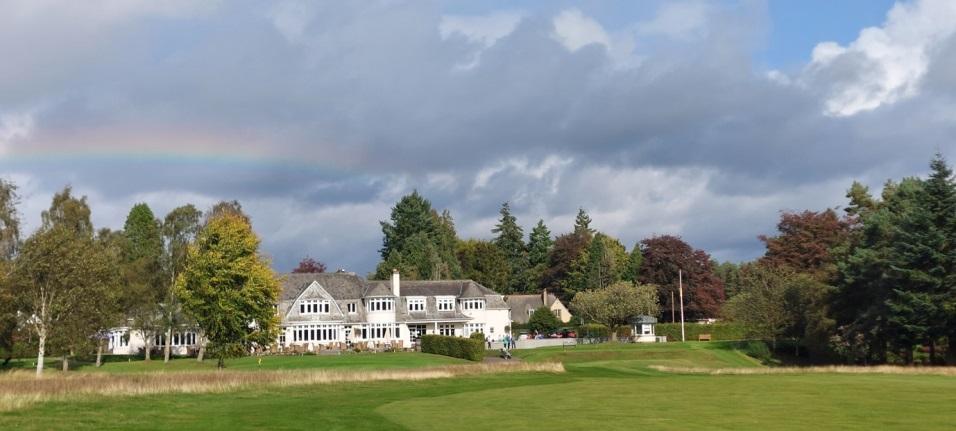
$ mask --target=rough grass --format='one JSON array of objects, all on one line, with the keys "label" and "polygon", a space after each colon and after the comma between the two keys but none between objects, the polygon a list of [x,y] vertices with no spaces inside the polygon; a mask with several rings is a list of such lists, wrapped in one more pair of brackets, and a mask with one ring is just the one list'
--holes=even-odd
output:
[{"label": "rough grass", "polygon": [[[589,429],[614,430],[652,429],[657,430],[716,429],[733,430],[872,430],[951,429],[956,421],[956,379],[939,375],[818,372],[777,374],[733,348],[735,343],[675,343],[644,345],[608,344],[568,349],[555,348],[513,352],[527,364],[563,364],[565,372],[492,372],[413,380],[361,380],[327,384],[253,384],[222,392],[148,393],[140,396],[70,395],[0,413],[3,429],[30,430],[169,430],[198,429],[208,431],[323,429],[327,430],[481,430],[526,429],[572,430]],[[736,370],[739,374],[716,375],[659,371],[655,366],[685,369]],[[407,356],[356,358],[361,361],[382,361],[380,365],[414,362],[426,358]],[[144,373],[121,373],[103,378],[145,378]],[[343,370],[339,371],[424,371],[435,367],[413,369]],[[238,366],[225,373],[253,376],[261,373],[237,370]],[[178,373],[193,376],[214,374],[207,370]],[[323,358],[303,364],[326,365]]]},{"label": "rough grass", "polygon": [[876,374],[909,375],[956,376],[956,367],[910,367],[886,365],[870,366],[845,366],[841,365],[831,366],[789,367],[755,368],[718,368],[678,367],[659,365],[650,365],[649,368],[659,371],[670,373],[718,375],[763,375],[786,374]]},{"label": "rough grass", "polygon": [[0,375],[0,411],[18,409],[37,402],[48,401],[76,400],[91,396],[118,397],[167,394],[223,393],[263,387],[282,387],[382,381],[413,381],[470,376],[494,373],[539,372],[557,373],[565,371],[561,363],[539,363],[503,362],[490,364],[456,365],[418,369],[366,370],[289,370],[251,372],[233,371],[195,372],[167,372],[124,374],[80,373],[55,375],[38,378],[32,373],[20,371]]}]

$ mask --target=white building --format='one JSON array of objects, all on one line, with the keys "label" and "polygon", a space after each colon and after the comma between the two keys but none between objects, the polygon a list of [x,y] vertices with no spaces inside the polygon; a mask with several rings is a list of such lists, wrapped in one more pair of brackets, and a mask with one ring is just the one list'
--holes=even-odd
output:
[{"label": "white building", "polygon": [[[282,289],[277,307],[281,324],[276,346],[283,350],[296,346],[312,351],[321,347],[358,345],[362,347],[411,347],[421,334],[435,334],[466,337],[477,331],[496,341],[511,330],[510,309],[501,295],[471,280],[423,281],[402,281],[398,272],[394,273],[391,281],[367,281],[352,273],[338,273],[288,274],[282,276]],[[112,329],[108,335],[107,352],[114,354],[139,354],[145,346],[143,335],[126,327]],[[198,348],[198,335],[196,330],[183,329],[172,334],[172,351],[173,355],[192,355]],[[159,335],[154,338],[154,351],[162,351],[166,336]]]},{"label": "white building", "polygon": [[495,340],[510,332],[510,310],[501,295],[471,280],[423,281],[402,281],[397,271],[393,275],[391,281],[367,281],[351,273],[288,274],[284,278],[278,309],[281,320],[281,334],[278,341],[279,347],[303,346],[312,349],[322,346],[355,344],[371,346],[390,345],[397,347],[410,347],[420,335],[435,334],[466,337],[478,331]]},{"label": "white building", "polygon": [[[132,355],[139,354],[145,347],[145,339],[139,331],[132,330],[128,327],[117,327],[110,330],[107,335],[107,354]],[[195,328],[184,328],[172,332],[171,354],[179,356],[192,355],[198,350],[198,335]],[[154,353],[164,351],[166,340],[165,333],[154,336],[152,345]]]}]

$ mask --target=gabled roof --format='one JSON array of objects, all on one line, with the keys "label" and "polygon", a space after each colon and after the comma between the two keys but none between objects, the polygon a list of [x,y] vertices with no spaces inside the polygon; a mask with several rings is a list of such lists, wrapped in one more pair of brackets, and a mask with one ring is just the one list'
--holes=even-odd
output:
[{"label": "gabled roof", "polygon": [[280,300],[294,300],[307,288],[314,282],[318,282],[334,299],[358,299],[362,298],[365,288],[364,280],[354,274],[346,273],[291,273],[282,275]]}]

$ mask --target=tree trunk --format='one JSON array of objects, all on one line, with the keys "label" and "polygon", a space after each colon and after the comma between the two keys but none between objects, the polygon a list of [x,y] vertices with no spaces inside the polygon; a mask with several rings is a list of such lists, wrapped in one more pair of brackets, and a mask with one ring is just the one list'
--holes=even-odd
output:
[{"label": "tree trunk", "polygon": [[930,366],[931,365],[935,365],[937,364],[935,340],[930,340],[929,345]]},{"label": "tree trunk", "polygon": [[798,339],[794,339],[794,355],[795,357],[799,357],[799,341]]},{"label": "tree trunk", "polygon": [[98,340],[97,350],[96,363],[96,368],[97,368],[101,367],[102,363],[102,359],[103,341],[101,338],[100,340]]},{"label": "tree trunk", "polygon": [[199,351],[198,349],[197,360],[198,362],[202,362],[204,358],[206,344],[206,340],[205,335],[201,330],[198,335]]},{"label": "tree trunk", "polygon": [[65,372],[69,371],[69,365],[68,356],[69,355],[65,354],[62,357],[62,371]]},{"label": "tree trunk", "polygon": [[36,373],[37,377],[42,376],[44,367],[45,348],[45,344],[47,336],[45,328],[43,328],[38,331],[38,347],[37,368]]},{"label": "tree trunk", "polygon": [[164,351],[164,363],[168,363],[170,359],[171,351],[172,329],[171,325],[167,328],[166,337]]},{"label": "tree trunk", "polygon": [[144,340],[144,356],[145,354],[144,361],[151,361],[151,349],[152,345],[151,338],[144,330],[143,334]]},{"label": "tree trunk", "polygon": [[217,368],[219,369],[223,369],[224,367],[224,356],[222,355],[221,354],[218,358]]}]

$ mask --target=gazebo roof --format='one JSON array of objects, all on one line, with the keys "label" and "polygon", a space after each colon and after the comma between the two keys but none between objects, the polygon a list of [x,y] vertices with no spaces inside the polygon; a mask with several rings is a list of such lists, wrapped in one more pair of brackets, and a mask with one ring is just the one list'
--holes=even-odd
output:
[{"label": "gazebo roof", "polygon": [[656,324],[657,320],[655,317],[647,315],[639,315],[631,318],[630,320],[631,324]]}]

